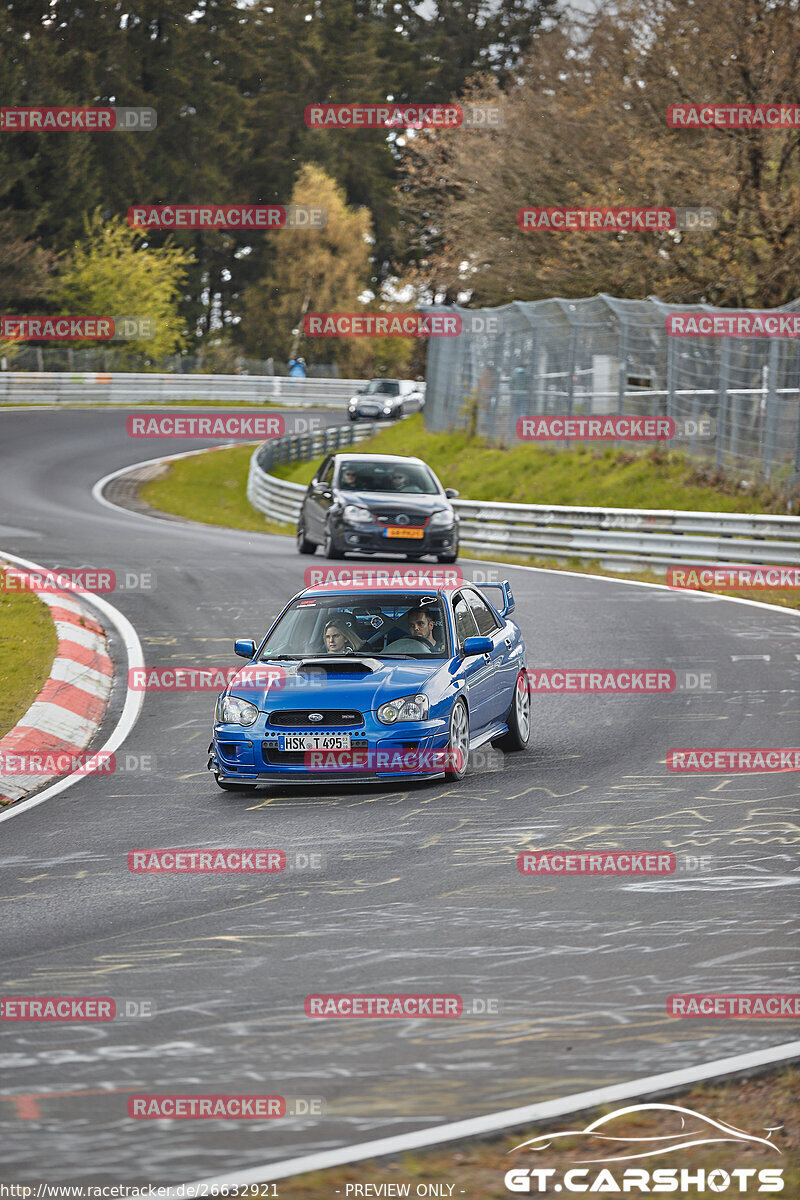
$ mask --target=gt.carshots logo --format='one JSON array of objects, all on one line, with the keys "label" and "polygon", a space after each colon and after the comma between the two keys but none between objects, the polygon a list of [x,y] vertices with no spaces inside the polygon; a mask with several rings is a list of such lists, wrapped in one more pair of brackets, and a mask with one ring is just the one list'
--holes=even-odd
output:
[{"label": "gt.carshots logo", "polygon": [[[782,1151],[769,1137],[781,1126],[766,1129],[767,1138],[749,1134],[736,1127],[681,1106],[658,1103],[642,1103],[602,1116],[587,1126],[561,1132],[541,1134],[514,1147],[509,1153],[534,1152],[540,1160],[546,1151],[560,1151],[559,1140],[577,1139],[581,1150],[565,1147],[582,1156],[571,1159],[580,1166],[564,1170],[551,1166],[517,1166],[504,1173],[505,1188],[514,1194],[581,1193],[624,1195],[671,1193],[696,1195],[715,1194],[777,1193],[784,1190],[783,1169],[774,1167],[716,1167],[708,1170],[683,1166],[656,1167],[604,1166],[686,1151],[696,1145],[731,1144],[780,1155]],[[601,1153],[604,1157],[588,1157],[592,1151]]]}]

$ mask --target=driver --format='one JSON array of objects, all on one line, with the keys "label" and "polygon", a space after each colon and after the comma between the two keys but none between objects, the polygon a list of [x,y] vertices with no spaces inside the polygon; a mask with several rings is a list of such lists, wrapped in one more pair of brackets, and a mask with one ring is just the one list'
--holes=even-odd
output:
[{"label": "driver", "polygon": [[326,654],[351,654],[363,645],[362,639],[352,631],[341,617],[334,617],[326,623],[323,634],[323,638]]},{"label": "driver", "polygon": [[390,476],[391,490],[397,492],[420,493],[421,489],[417,483],[413,481],[409,475],[408,471],[400,467],[392,469]]},{"label": "driver", "polygon": [[424,641],[431,651],[444,651],[444,645],[437,641],[434,632],[435,623],[431,610],[425,607],[420,606],[410,610],[407,615],[407,622],[410,633]]}]

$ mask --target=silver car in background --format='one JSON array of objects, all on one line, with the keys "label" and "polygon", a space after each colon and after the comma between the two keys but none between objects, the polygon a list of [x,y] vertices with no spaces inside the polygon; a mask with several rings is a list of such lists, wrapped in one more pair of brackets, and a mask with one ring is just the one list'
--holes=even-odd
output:
[{"label": "silver car in background", "polygon": [[385,379],[372,379],[363,390],[350,397],[348,408],[348,415],[351,422],[361,419],[372,420],[389,420],[419,412],[425,405],[425,383],[411,380]]}]

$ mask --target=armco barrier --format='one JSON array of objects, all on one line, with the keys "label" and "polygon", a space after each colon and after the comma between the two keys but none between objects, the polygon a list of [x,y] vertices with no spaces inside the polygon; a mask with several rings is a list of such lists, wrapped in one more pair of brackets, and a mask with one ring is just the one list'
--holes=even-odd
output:
[{"label": "armco barrier", "polygon": [[[453,502],[460,519],[460,547],[490,556],[499,553],[559,559],[597,559],[605,566],[620,568],[646,566],[659,573],[672,563],[763,564],[800,565],[800,517],[663,510],[635,510],[458,500]],[[372,424],[353,428],[333,427],[312,436],[276,439],[260,446],[251,457],[247,498],[258,509],[276,520],[295,524],[306,488],[268,474],[274,462],[313,458],[371,434]]]},{"label": "armco barrier", "polygon": [[0,403],[29,404],[87,403],[120,404],[168,404],[175,401],[218,401],[233,404],[271,404],[284,406],[344,408],[351,395],[367,381],[334,379],[299,379],[277,376],[216,375],[196,374],[28,372],[0,371]]}]

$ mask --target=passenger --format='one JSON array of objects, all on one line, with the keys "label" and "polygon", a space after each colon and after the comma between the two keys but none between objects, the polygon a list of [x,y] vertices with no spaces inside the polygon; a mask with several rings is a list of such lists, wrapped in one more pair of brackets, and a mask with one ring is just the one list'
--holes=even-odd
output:
[{"label": "passenger", "polygon": [[357,475],[353,467],[349,465],[343,467],[340,486],[344,490],[358,490],[359,487]]},{"label": "passenger", "polygon": [[361,648],[363,641],[354,631],[350,629],[342,617],[334,617],[326,623],[323,634],[326,654],[350,654]]}]

